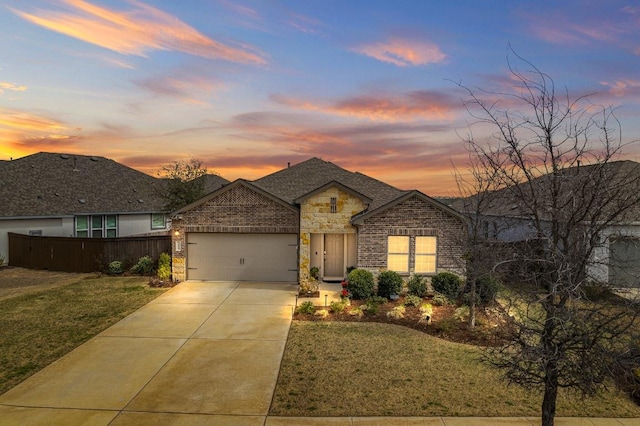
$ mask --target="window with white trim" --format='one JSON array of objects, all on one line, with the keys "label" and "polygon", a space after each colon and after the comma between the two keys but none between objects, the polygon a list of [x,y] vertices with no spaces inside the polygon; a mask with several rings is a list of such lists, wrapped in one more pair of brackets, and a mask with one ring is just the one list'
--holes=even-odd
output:
[{"label": "window with white trim", "polygon": [[409,272],[409,254],[410,236],[388,236],[387,259],[387,269],[397,272]]},{"label": "window with white trim", "polygon": [[430,274],[436,273],[437,238],[434,236],[415,236],[415,273]]},{"label": "window with white trim", "polygon": [[76,216],[75,221],[75,237],[81,237],[101,238],[104,237],[117,237],[118,224],[117,215],[88,215],[84,216]]},{"label": "window with white trim", "polygon": [[166,218],[165,214],[161,213],[152,213],[151,216],[151,228],[154,229],[165,229],[166,227]]}]

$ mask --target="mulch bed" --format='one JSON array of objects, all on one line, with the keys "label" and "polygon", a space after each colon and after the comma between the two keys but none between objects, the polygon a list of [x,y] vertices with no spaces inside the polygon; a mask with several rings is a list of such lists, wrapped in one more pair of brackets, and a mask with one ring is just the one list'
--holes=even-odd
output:
[{"label": "mulch bed", "polygon": [[[380,305],[377,314],[366,313],[360,317],[355,315],[349,315],[348,310],[364,304],[363,300],[351,300],[351,307],[347,307],[346,312],[334,313],[328,308],[329,313],[326,317],[310,314],[295,313],[293,319],[304,321],[339,321],[362,322],[376,322],[400,325],[420,331],[437,337],[456,342],[481,346],[500,346],[504,341],[504,334],[508,327],[507,317],[503,310],[496,306],[477,308],[476,319],[476,327],[470,328],[466,320],[455,319],[454,313],[459,306],[454,305],[438,306],[432,305],[433,310],[430,324],[421,319],[419,307],[407,306],[403,318],[392,318],[386,314],[394,308],[404,304],[404,297]],[[424,303],[429,303],[428,297]]]}]

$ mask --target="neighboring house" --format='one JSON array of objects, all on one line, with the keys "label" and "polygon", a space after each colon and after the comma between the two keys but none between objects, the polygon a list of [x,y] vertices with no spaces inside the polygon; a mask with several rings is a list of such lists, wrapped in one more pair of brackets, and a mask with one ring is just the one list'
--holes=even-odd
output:
[{"label": "neighboring house", "polygon": [[38,153],[14,160],[0,163],[0,253],[9,258],[7,232],[31,235],[98,238],[103,237],[117,237],[168,232],[165,212],[161,211],[165,201],[159,194],[162,181],[103,157],[53,153]]},{"label": "neighboring house", "polygon": [[[600,244],[596,249],[587,273],[597,281],[613,283],[617,286],[632,287],[640,287],[640,163],[632,161],[618,161],[609,163],[604,170],[608,176],[603,181],[608,183],[607,191],[620,191],[621,203],[635,203],[609,226],[605,227],[599,235]],[[477,195],[454,201],[452,207],[464,214],[478,219],[472,223],[477,223],[480,235],[493,240],[507,242],[531,241],[539,238],[530,207],[506,190],[502,190],[486,194],[480,199]],[[593,172],[593,166],[586,165],[565,170],[566,190],[557,199],[572,201],[572,197],[591,197],[588,175]],[[550,185],[546,175],[534,180],[534,188],[541,193],[537,200],[544,200]],[[632,187],[622,190],[616,186],[621,178],[631,182]],[[541,229],[546,229],[548,222],[544,211],[539,211],[538,216],[541,220]],[[595,197],[592,208],[596,209],[599,201]],[[540,201],[540,206],[550,208]],[[580,179],[574,183],[570,179]],[[614,201],[612,208],[616,208]]]},{"label": "neighboring house", "polygon": [[308,279],[310,268],[318,267],[324,280],[342,280],[350,266],[366,269],[376,273],[383,269],[394,270],[406,276],[413,274],[432,275],[444,270],[462,273],[462,240],[465,234],[463,218],[459,213],[416,190],[404,191],[362,174],[351,172],[316,157],[254,181],[239,179],[209,194],[172,214],[173,278],[179,280],[248,280],[292,282]]}]

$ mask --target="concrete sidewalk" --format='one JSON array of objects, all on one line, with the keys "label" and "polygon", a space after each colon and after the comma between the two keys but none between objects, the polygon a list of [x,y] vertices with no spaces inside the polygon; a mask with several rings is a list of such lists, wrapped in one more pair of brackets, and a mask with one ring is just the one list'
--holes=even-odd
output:
[{"label": "concrete sidewalk", "polygon": [[[375,426],[382,425],[429,425],[448,426],[471,425],[529,426],[541,423],[537,418],[459,418],[363,417],[299,418],[267,417],[274,390],[296,299],[297,285],[266,283],[221,283],[187,282],[180,284],[0,397],[0,425],[264,425],[268,426],[319,425]],[[560,426],[627,426],[640,425],[640,419],[610,419],[558,418],[555,423]],[[327,287],[328,297],[335,296],[335,289]]]}]

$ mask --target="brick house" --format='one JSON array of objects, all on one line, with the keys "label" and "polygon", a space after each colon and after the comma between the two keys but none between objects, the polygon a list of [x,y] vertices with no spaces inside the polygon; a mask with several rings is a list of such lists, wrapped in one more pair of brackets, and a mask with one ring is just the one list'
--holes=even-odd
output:
[{"label": "brick house", "polygon": [[350,266],[366,269],[376,274],[381,269],[394,270],[405,276],[413,274],[432,275],[445,270],[462,273],[462,241],[465,234],[464,221],[458,212],[416,190],[404,191],[360,173],[349,171],[316,157],[253,181],[240,179],[226,185],[174,213],[172,219],[172,238],[173,278],[179,280],[249,280],[295,282],[307,279],[311,268],[319,267],[321,277],[326,281],[341,280]]}]

